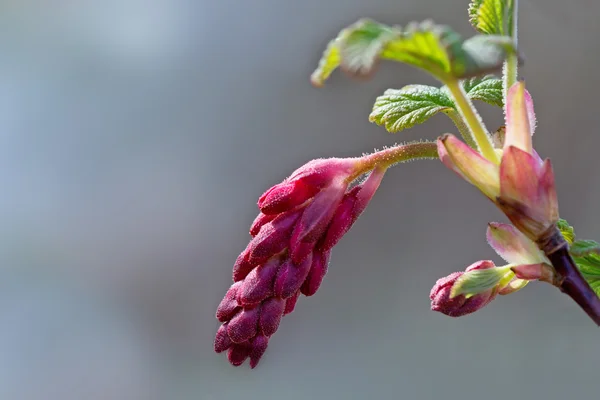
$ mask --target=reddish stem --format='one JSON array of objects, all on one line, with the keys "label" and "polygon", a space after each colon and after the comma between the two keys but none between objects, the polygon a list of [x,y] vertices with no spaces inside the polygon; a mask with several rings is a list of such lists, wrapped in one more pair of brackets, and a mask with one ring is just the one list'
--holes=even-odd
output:
[{"label": "reddish stem", "polygon": [[599,327],[600,325],[600,299],[589,285],[580,272],[569,252],[569,248],[568,244],[561,234],[559,230],[554,227],[551,232],[542,239],[538,241],[538,245],[548,258],[559,276],[558,285],[559,289],[573,299],[588,315]]}]

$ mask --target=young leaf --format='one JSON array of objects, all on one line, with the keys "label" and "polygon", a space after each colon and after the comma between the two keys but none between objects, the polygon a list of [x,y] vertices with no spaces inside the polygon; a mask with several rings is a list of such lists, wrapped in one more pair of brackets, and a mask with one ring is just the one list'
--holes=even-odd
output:
[{"label": "young leaf", "polygon": [[570,252],[572,256],[581,257],[586,256],[592,254],[600,255],[600,244],[594,241],[590,240],[578,240],[573,242],[570,248]]},{"label": "young leaf", "polygon": [[469,19],[474,28],[478,31],[484,34],[497,35],[505,35],[510,36],[512,31],[513,20],[512,22],[514,0],[472,0],[468,9]]},{"label": "young leaf", "polygon": [[449,96],[438,88],[432,86],[420,85],[411,85],[398,89],[389,89],[376,99],[373,109],[369,117],[369,121],[374,122],[379,125],[384,125],[387,131],[395,133],[426,121],[432,116],[438,113],[455,109],[455,105]]},{"label": "young leaf", "polygon": [[450,297],[454,297],[463,294],[467,297],[493,289],[498,286],[502,286],[511,281],[514,277],[514,273],[510,270],[510,266],[505,266],[486,269],[468,271],[458,278],[452,287]]},{"label": "young leaf", "polygon": [[476,36],[464,42],[456,32],[445,26],[437,25],[430,21],[409,24],[404,31],[397,27],[390,27],[368,19],[363,19],[341,31],[337,38],[330,42],[317,68],[311,77],[312,84],[320,87],[337,66],[354,75],[368,75],[373,71],[379,59],[399,61],[425,70],[440,80],[445,81],[476,76],[499,69],[507,56],[515,52],[513,42],[509,37],[495,36]]},{"label": "young leaf", "polygon": [[[424,122],[437,113],[443,112],[454,120],[461,118],[448,90],[445,86],[440,89],[432,86],[422,85],[409,85],[399,89],[389,89],[376,99],[369,120],[381,126],[385,126],[386,130],[392,133],[396,133],[402,130]],[[468,97],[474,100],[480,100],[501,107],[503,102],[502,89],[502,81],[491,75],[463,80],[462,84]]]},{"label": "young leaf", "polygon": [[472,100],[479,100],[498,107],[503,107],[503,91],[502,80],[491,75],[487,75],[480,77],[475,77],[467,79],[462,82],[463,87],[468,96]]},{"label": "young leaf", "polygon": [[559,219],[558,223],[557,221],[557,226],[559,230],[569,245],[571,245],[575,239],[575,234],[574,229],[567,221],[563,219]]}]

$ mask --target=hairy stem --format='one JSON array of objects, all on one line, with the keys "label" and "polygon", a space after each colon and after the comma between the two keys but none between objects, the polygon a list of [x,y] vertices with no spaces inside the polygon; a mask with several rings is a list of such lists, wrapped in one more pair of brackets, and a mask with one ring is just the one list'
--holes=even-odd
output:
[{"label": "hairy stem", "polygon": [[419,159],[438,159],[437,144],[434,142],[412,142],[384,149],[368,155],[362,156],[360,166],[357,172],[357,176],[376,167],[388,168],[394,164]]},{"label": "hairy stem", "polygon": [[[518,58],[517,54],[510,54],[504,63],[503,68],[503,85],[504,109],[506,113],[506,100],[509,88],[516,83],[518,68]],[[512,18],[512,32],[509,33],[514,42],[515,48],[517,48],[518,40],[518,0],[512,0],[511,7],[513,13]]]},{"label": "hairy stem", "polygon": [[477,113],[474,106],[457,79],[453,81],[444,82],[450,91],[460,114],[463,118],[470,131],[473,140],[477,145],[479,152],[487,159],[499,165],[499,159],[497,154],[494,149],[493,145],[483,121]]},{"label": "hairy stem", "polygon": [[588,315],[599,327],[600,325],[600,299],[589,285],[580,272],[570,254],[568,244],[557,228],[553,227],[551,231],[541,239],[537,241],[538,245],[550,261],[559,277],[557,281],[559,289],[573,299]]},{"label": "hairy stem", "polygon": [[454,110],[451,110],[444,112],[452,121],[467,144],[472,148],[477,149],[477,144],[474,140],[472,136],[468,127],[458,112]]}]

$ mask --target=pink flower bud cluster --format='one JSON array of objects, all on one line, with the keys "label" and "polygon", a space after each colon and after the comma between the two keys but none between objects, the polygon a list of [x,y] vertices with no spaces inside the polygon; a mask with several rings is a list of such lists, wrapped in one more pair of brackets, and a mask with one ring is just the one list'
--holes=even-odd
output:
[{"label": "pink flower bud cluster", "polygon": [[349,186],[357,172],[359,159],[352,158],[344,159],[331,158],[314,160],[301,167],[281,183],[267,190],[258,200],[259,214],[250,228],[251,241],[235,262],[233,270],[233,284],[218,307],[216,317],[222,324],[216,335],[214,346],[217,353],[227,350],[230,363],[237,367],[249,358],[251,368],[255,367],[266,350],[270,337],[276,332],[283,316],[292,312],[300,294],[311,297],[318,289],[327,271],[331,249],[349,229],[366,207],[379,185],[385,170],[377,168],[361,183],[351,188]]}]

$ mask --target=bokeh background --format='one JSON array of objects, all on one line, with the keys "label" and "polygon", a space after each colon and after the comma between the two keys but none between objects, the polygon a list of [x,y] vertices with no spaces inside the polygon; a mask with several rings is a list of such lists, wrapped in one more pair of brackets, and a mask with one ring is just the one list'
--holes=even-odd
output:
[{"label": "bokeh background", "polygon": [[[394,136],[366,120],[373,101],[384,89],[412,83],[434,83],[427,75],[406,66],[384,63],[372,81],[355,82],[337,73],[323,89],[313,89],[307,80],[328,40],[344,26],[363,16],[398,24],[430,17],[468,36],[474,34],[466,19],[467,0],[221,0],[217,1],[177,0],[7,0],[0,2],[0,228],[0,398],[8,400],[66,400],[393,399],[521,399],[593,398],[598,392],[599,330],[570,299],[548,285],[532,284],[523,291],[498,300],[474,315],[455,320],[429,310],[428,293],[435,280],[482,258],[500,261],[485,242],[486,223],[503,216],[475,190],[435,161],[409,163],[390,171],[368,210],[333,252],[330,272],[317,296],[301,299],[295,312],[284,319],[258,369],[234,368],[211,348],[218,324],[213,313],[230,283],[232,263],[248,241],[247,229],[257,212],[255,202],[260,194],[309,159],[326,156],[353,156],[400,141],[435,137],[454,128],[442,115],[424,125]],[[539,124],[535,139],[538,151],[554,161],[563,217],[574,224],[580,237],[600,239],[600,182],[596,160],[600,144],[597,76],[600,3],[595,0],[521,0],[520,43],[527,64],[521,70],[535,99]],[[502,125],[501,111],[479,104],[490,129]]]}]

